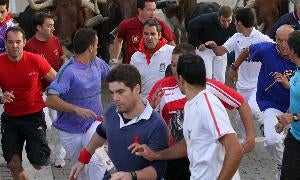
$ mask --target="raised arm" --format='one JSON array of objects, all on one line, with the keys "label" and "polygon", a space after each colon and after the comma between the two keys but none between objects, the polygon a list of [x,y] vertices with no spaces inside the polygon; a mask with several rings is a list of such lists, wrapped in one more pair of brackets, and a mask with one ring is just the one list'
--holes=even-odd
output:
[{"label": "raised arm", "polygon": [[238,77],[237,73],[238,69],[243,62],[249,57],[249,48],[245,48],[237,58],[235,62],[231,65],[228,74],[229,72],[229,76],[233,82],[236,82],[238,78]]},{"label": "raised arm", "polygon": [[122,38],[116,37],[114,40],[112,53],[111,58],[112,59],[118,59],[121,52],[123,41],[123,39]]}]

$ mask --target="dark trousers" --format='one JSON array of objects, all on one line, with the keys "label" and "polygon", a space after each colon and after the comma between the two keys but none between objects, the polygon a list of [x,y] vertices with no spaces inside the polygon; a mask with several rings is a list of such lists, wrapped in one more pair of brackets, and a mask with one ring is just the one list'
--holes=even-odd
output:
[{"label": "dark trousers", "polygon": [[282,165],[281,175],[280,179],[283,180],[300,180],[300,141],[299,141],[289,132],[285,139],[284,143],[285,147],[283,156]]}]

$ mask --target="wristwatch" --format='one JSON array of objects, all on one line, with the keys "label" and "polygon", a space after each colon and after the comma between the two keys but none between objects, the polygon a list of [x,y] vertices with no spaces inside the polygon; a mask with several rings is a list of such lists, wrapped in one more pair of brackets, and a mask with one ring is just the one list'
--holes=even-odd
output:
[{"label": "wristwatch", "polygon": [[137,180],[137,175],[135,171],[132,171],[130,172],[132,180]]},{"label": "wristwatch", "polygon": [[230,66],[230,68],[236,71],[238,68],[233,62]]},{"label": "wristwatch", "polygon": [[297,115],[297,113],[293,113],[292,115],[294,123],[295,122],[299,121],[299,119]]},{"label": "wristwatch", "polygon": [[119,64],[118,59],[114,58],[112,59],[108,62],[112,65],[118,64],[118,62]]},{"label": "wristwatch", "polygon": [[233,62],[230,66],[231,69],[235,70],[239,69],[238,68]]}]

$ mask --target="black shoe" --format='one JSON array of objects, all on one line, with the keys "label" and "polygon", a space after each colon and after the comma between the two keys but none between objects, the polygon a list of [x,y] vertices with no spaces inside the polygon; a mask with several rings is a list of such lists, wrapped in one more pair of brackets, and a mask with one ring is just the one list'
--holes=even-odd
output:
[{"label": "black shoe", "polygon": [[262,136],[265,136],[264,131],[264,124],[262,124],[261,126],[260,124],[260,129]]}]

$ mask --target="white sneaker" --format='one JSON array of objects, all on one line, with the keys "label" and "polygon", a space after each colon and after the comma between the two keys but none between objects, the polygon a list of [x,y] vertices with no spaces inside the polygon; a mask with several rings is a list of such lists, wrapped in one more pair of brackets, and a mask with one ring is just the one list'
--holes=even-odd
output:
[{"label": "white sneaker", "polygon": [[281,169],[282,165],[278,164],[276,166],[275,176],[275,180],[280,180],[281,173]]},{"label": "white sneaker", "polygon": [[65,165],[65,160],[56,160],[54,164],[54,167],[59,168],[63,168]]}]

